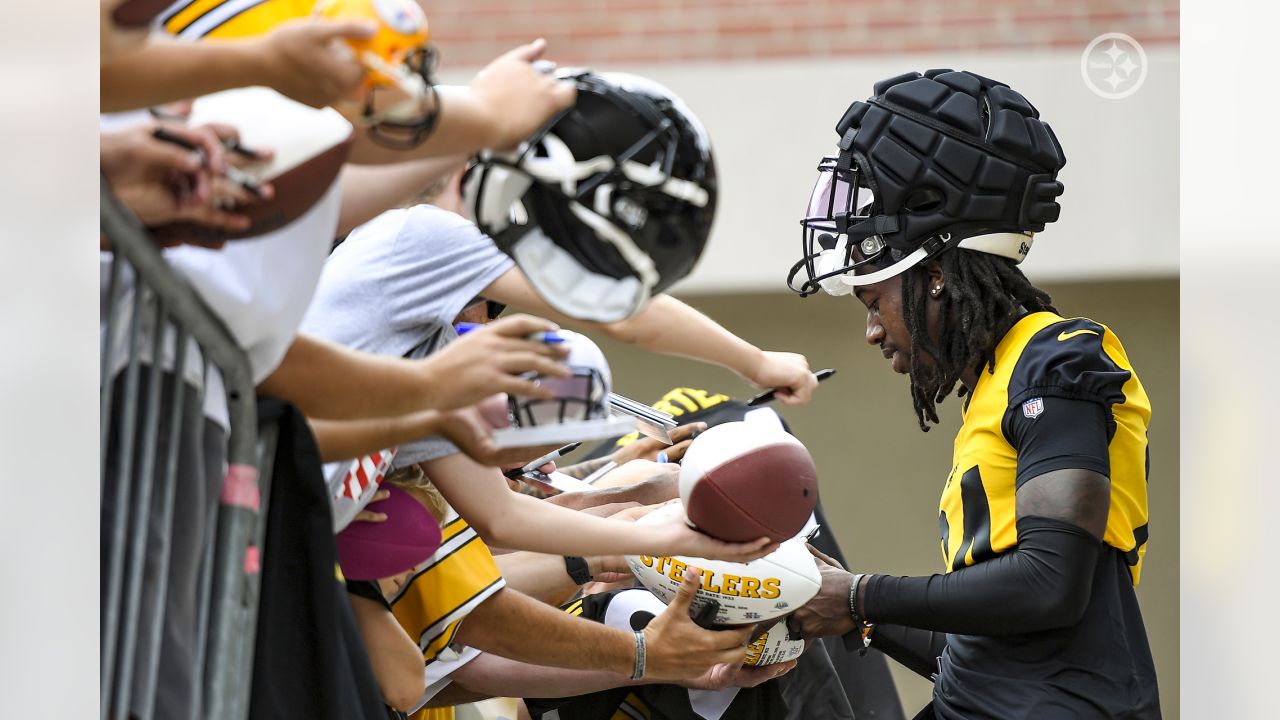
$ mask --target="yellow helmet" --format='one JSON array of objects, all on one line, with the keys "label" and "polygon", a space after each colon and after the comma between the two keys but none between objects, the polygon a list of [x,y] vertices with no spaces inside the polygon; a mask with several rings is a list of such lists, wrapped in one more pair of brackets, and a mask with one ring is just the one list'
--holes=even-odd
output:
[{"label": "yellow helmet", "polygon": [[[319,16],[332,19],[371,19],[377,23],[378,30],[372,37],[364,39],[347,38],[347,42],[367,72],[365,82],[365,104],[362,121],[370,128],[371,137],[386,145],[399,148],[417,146],[430,134],[437,118],[439,102],[434,92],[432,74],[435,62],[435,51],[428,45],[429,34],[426,16],[415,0],[319,0],[312,11]],[[386,109],[376,109],[375,90],[395,89],[408,97]]]},{"label": "yellow helmet", "polygon": [[319,0],[314,7],[314,14],[333,19],[370,19],[377,22],[378,30],[371,38],[346,40],[369,71],[366,82],[370,87],[400,85],[404,79],[397,77],[399,70],[414,60],[414,56],[426,49],[429,37],[427,20],[420,6],[413,0]]}]

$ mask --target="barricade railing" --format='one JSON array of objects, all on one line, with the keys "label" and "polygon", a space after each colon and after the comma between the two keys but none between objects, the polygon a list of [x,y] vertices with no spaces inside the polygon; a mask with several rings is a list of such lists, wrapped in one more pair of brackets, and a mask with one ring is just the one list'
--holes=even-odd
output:
[{"label": "barricade railing", "polygon": [[[102,575],[100,658],[100,718],[153,717],[173,526],[176,485],[197,480],[179,477],[179,451],[183,421],[204,424],[205,391],[211,365],[222,377],[229,423],[226,445],[226,475],[208,526],[196,603],[199,621],[193,677],[203,678],[200,717],[239,720],[247,717],[258,604],[260,557],[265,521],[265,503],[275,451],[275,427],[258,428],[253,378],[248,359],[220,319],[169,266],[143,226],[113,196],[104,180],[101,184],[101,229],[113,253],[104,308],[100,374],[100,490],[111,493],[111,517],[103,517]],[[189,361],[196,361],[202,377],[190,408],[185,376]],[[144,584],[144,567],[149,545],[159,556],[155,578]],[[108,488],[108,447],[114,439],[113,476],[119,480]],[[124,361],[114,356],[117,333],[127,337]],[[133,301],[127,314],[119,312],[127,284]],[[149,594],[154,611],[141,618],[144,592]],[[135,667],[139,649],[146,648],[147,667]],[[187,357],[191,340],[199,348],[199,358]],[[164,457],[158,457],[162,436],[166,438]],[[167,362],[167,347],[172,347],[172,363]],[[131,697],[136,686],[141,697]]]}]

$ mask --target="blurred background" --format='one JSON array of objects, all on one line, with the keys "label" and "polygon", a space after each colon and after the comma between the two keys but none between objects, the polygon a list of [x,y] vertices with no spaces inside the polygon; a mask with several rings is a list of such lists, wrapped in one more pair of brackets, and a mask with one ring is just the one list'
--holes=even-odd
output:
[{"label": "blurred background", "polygon": [[[834,152],[836,122],[850,102],[867,97],[875,81],[909,71],[943,67],[968,70],[1006,82],[1026,96],[1055,130],[1067,154],[1062,219],[1039,236],[1024,269],[1033,281],[1050,291],[1063,314],[1088,316],[1111,327],[1120,336],[1151,397],[1151,540],[1139,594],[1159,675],[1165,718],[1179,718],[1179,361],[1178,201],[1179,183],[1179,4],[1166,0],[908,0],[596,0],[436,0],[424,3],[447,81],[463,82],[487,61],[521,42],[546,36],[550,57],[561,64],[640,73],[671,87],[700,116],[712,137],[721,181],[720,204],[711,243],[694,273],[676,287],[674,293],[761,347],[805,353],[814,368],[835,367],[839,372],[807,407],[783,412],[818,461],[824,506],[843,549],[859,570],[923,575],[941,570],[936,509],[959,420],[954,397],[940,408],[945,424],[923,435],[913,420],[905,378],[891,374],[880,354],[864,344],[865,312],[853,297],[800,299],[785,289],[783,278],[800,253],[799,221],[822,155]],[[686,385],[742,397],[751,390],[729,372],[603,343],[619,392],[652,403],[673,386]],[[931,685],[893,665],[908,717],[927,702]],[[1105,40],[1081,63],[1089,43],[1104,33],[1125,33],[1142,45],[1145,57],[1121,40],[1126,56],[1098,56],[1111,48]],[[1124,99],[1103,98],[1085,83],[1086,73],[1104,93],[1112,90],[1099,63],[1117,66],[1118,92],[1141,84]]]}]

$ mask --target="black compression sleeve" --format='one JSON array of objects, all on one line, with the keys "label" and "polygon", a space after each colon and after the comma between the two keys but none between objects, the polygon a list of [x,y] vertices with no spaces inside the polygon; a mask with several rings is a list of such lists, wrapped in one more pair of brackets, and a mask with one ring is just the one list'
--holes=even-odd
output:
[{"label": "black compression sleeve", "polygon": [[1031,516],[1017,520],[1018,546],[993,559],[948,574],[919,577],[872,576],[865,589],[863,615],[869,620],[957,634],[999,635],[1032,632],[1068,626],[1078,621],[1088,605],[1095,566],[1102,548],[1101,542],[1078,526],[1050,518]]},{"label": "black compression sleeve", "polygon": [[[878,650],[909,669],[927,679],[931,679],[938,671],[938,658],[946,647],[947,637],[945,633],[882,623],[876,625],[871,637],[870,647]],[[856,632],[844,636],[844,642],[847,650],[861,649],[863,644],[861,634]]]}]

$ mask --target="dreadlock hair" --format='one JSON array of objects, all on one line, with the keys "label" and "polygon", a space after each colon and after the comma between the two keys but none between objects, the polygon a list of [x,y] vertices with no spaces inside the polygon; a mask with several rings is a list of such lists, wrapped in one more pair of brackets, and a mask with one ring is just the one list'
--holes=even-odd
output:
[{"label": "dreadlock hair", "polygon": [[[938,257],[945,280],[945,291],[941,297],[939,339],[936,345],[928,335],[926,319],[928,272],[923,263],[904,272],[902,287],[903,316],[912,341],[910,357],[910,390],[915,414],[921,430],[927,433],[930,423],[940,423],[935,406],[951,394],[964,371],[975,366],[994,372],[994,350],[998,340],[1011,326],[1020,310],[1057,312],[1048,293],[1032,284],[1011,259],[980,252],[956,249],[942,254]],[[933,358],[932,368],[923,362],[925,354]],[[967,391],[962,385],[956,396],[963,397]]]}]

